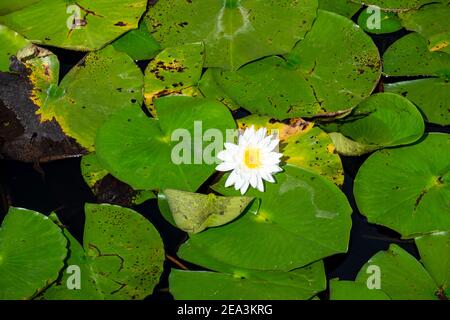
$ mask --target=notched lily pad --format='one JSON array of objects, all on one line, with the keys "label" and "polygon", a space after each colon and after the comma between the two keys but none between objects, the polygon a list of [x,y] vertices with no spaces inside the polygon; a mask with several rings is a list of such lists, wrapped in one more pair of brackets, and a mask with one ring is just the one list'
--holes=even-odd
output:
[{"label": "notched lily pad", "polygon": [[304,0],[300,1],[282,0],[226,0],[222,1],[212,0],[167,0],[159,1],[148,11],[147,16],[149,23],[153,28],[152,32],[156,39],[165,47],[171,47],[201,41],[205,43],[206,51],[206,67],[218,67],[235,70],[244,64],[262,57],[289,52],[295,44],[305,36],[315,18],[318,5],[317,0]]},{"label": "notched lily pad", "polygon": [[376,10],[372,7],[368,7],[359,14],[358,19],[358,25],[362,28],[367,32],[374,34],[383,34],[395,32],[403,28],[401,21],[395,12],[379,11]]},{"label": "notched lily pad", "polygon": [[21,8],[16,7],[14,11],[0,17],[0,23],[5,25],[18,32],[34,43],[76,50],[87,51],[100,49],[113,40],[129,30],[137,28],[139,19],[146,9],[147,0],[98,0],[94,2],[87,0],[80,0],[72,3],[65,0],[40,0]]},{"label": "notched lily pad", "polygon": [[207,195],[188,192],[170,189],[165,189],[164,193],[171,211],[174,221],[177,227],[186,232],[193,234],[201,232],[207,228],[220,226],[228,223],[234,220],[240,215],[254,198],[244,196],[232,197],[225,197],[217,196],[211,193]]},{"label": "notched lily pad", "polygon": [[270,116],[280,120],[296,117],[312,117],[320,115],[324,117],[334,117],[344,114],[362,100],[371,94],[380,77],[381,71],[381,65],[378,50],[368,35],[347,18],[327,11],[319,10],[318,16],[309,32],[285,58],[274,56],[248,64],[236,72],[215,70],[214,75],[216,80],[230,98],[244,108],[253,113]]},{"label": "notched lily pad", "polygon": [[82,247],[58,221],[54,215],[53,220],[61,226],[70,243],[69,247],[71,254],[67,262],[67,266],[76,265],[81,269],[81,288],[74,290],[68,289],[66,283],[70,275],[64,267],[61,280],[44,292],[44,299],[52,300],[107,299],[105,300],[142,299],[151,294],[161,275],[165,258],[163,242],[158,232],[153,225],[135,211],[117,206],[103,204],[99,205],[91,204],[85,204],[86,220]]},{"label": "notched lily pad", "polygon": [[35,211],[11,207],[4,219],[0,229],[0,300],[20,300],[33,298],[38,292],[43,290],[58,278],[59,272],[63,267],[67,252],[66,246],[67,242],[65,238],[58,227],[53,224],[47,217]]},{"label": "notched lily pad", "polygon": [[389,93],[379,93],[371,96],[362,102],[355,108],[350,116],[338,120],[334,123],[323,126],[329,132],[338,153],[347,156],[357,156],[383,148],[409,144],[414,142],[421,138],[425,129],[424,121],[418,109],[408,100],[400,95]]},{"label": "notched lily pad", "polygon": [[171,95],[177,95],[196,96],[201,95],[197,89],[196,86],[201,77],[204,59],[204,47],[202,43],[194,43],[166,49],[159,54],[150,62],[145,71],[144,88],[145,103],[149,109],[150,113],[156,117],[156,112],[154,104],[154,100],[161,97]]},{"label": "notched lily pad", "polygon": [[450,209],[449,165],[450,161],[450,136],[446,134],[429,133],[424,140],[414,145],[400,148],[380,150],[373,154],[361,167],[355,179],[354,190],[356,202],[362,214],[368,218],[369,222],[383,225],[393,229],[401,234],[403,238],[410,238],[416,235],[432,232],[450,230],[450,217],[448,213]]}]

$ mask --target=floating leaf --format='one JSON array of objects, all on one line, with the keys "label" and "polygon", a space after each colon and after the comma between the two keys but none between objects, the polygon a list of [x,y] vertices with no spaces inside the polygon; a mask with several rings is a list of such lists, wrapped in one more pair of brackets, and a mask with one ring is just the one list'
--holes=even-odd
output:
[{"label": "floating leaf", "polygon": [[41,0],[30,5],[12,12],[4,16],[0,16],[0,23],[18,32],[34,43],[84,51],[97,50],[129,30],[137,28],[139,19],[146,9],[147,0],[98,0],[94,2],[87,0],[82,0],[72,3],[62,0]]},{"label": "floating leaf", "polygon": [[384,291],[375,289],[369,289],[366,283],[362,283],[351,281],[338,281],[337,279],[333,279],[329,281],[330,291],[330,299],[333,300],[392,300]]},{"label": "floating leaf", "polygon": [[388,93],[381,93],[373,95],[362,102],[355,108],[351,116],[328,126],[325,126],[326,129],[335,133],[330,135],[338,153],[348,156],[358,156],[376,150],[387,147],[391,147],[413,143],[422,137],[425,128],[422,116],[415,106],[408,100],[399,95]]},{"label": "floating leaf", "polygon": [[332,141],[328,135],[318,127],[315,127],[313,123],[308,122],[301,119],[292,119],[289,125],[275,121],[269,117],[263,117],[255,115],[251,115],[238,120],[238,124],[241,129],[252,126],[258,129],[265,126],[272,133],[276,133],[272,130],[277,130],[280,140],[280,151],[284,157],[282,160],[290,164],[319,174],[326,177],[338,185],[342,185],[344,181],[344,177],[342,165],[340,157],[335,152],[335,148]]},{"label": "floating leaf", "polygon": [[296,43],[303,38],[310,28],[315,17],[318,4],[316,0],[305,0],[294,2],[287,0],[273,0],[269,2],[265,0],[226,0],[222,1],[212,0],[167,0],[159,1],[148,11],[147,18],[153,28],[152,32],[156,39],[165,47],[173,47],[188,43],[204,41],[206,49],[206,59],[205,63],[207,67],[220,67],[230,69],[237,69],[244,64],[262,57],[289,52]]},{"label": "floating leaf", "polygon": [[450,106],[448,102],[450,101],[450,84],[448,80],[436,78],[432,78],[430,79],[422,79],[385,84],[383,89],[387,92],[392,92],[403,95],[415,104],[422,112],[425,116],[426,121],[442,125],[450,125]]},{"label": "floating leaf", "polygon": [[0,231],[0,300],[10,300],[29,299],[33,297],[40,291],[44,289],[57,279],[59,272],[63,267],[67,252],[66,245],[67,243],[59,228],[52,223],[46,216],[34,211],[11,207],[3,221]]},{"label": "floating leaf", "polygon": [[415,145],[394,149],[386,149],[376,152],[362,165],[355,179],[354,192],[358,208],[368,218],[369,222],[383,225],[393,229],[398,232],[405,238],[409,238],[415,235],[437,231],[445,231],[450,230],[450,218],[448,214],[450,207],[450,189],[448,183],[449,178],[450,148],[450,142],[449,135],[431,133],[423,141]]},{"label": "floating leaf", "polygon": [[155,59],[150,62],[145,71],[144,90],[145,102],[151,113],[156,117],[156,113],[154,104],[154,100],[160,97],[175,94],[193,96],[200,95],[194,86],[200,81],[203,65],[204,55],[204,47],[202,43],[193,43],[173,48],[168,48],[161,52]]},{"label": "floating leaf", "polygon": [[[395,32],[403,28],[401,22],[396,13],[383,11],[377,14],[372,7],[368,7],[368,8],[362,11],[358,17],[358,25],[362,28],[367,32],[375,34],[382,34]],[[375,18],[378,19],[379,17],[378,25],[373,22]]]},{"label": "floating leaf", "polygon": [[169,281],[170,292],[174,295],[175,299],[184,300],[266,300],[305,300],[324,290],[326,286],[326,281],[323,263],[321,261],[305,267],[288,272],[272,271],[264,271],[240,270],[233,273],[227,273],[184,271],[172,269]]},{"label": "floating leaf", "polygon": [[359,10],[362,6],[361,4],[357,4],[352,0],[319,0],[319,9],[324,10],[325,10],[339,14],[344,16],[348,18],[352,18]]},{"label": "floating leaf", "polygon": [[205,72],[202,77],[198,83],[198,88],[204,97],[215,100],[221,103],[227,107],[231,110],[236,110],[241,107],[229,97],[223,90],[216,80],[213,73],[213,68],[208,68]]},{"label": "floating leaf", "polygon": [[[238,219],[222,227],[209,229],[199,234],[191,235],[188,241],[180,247],[178,254],[183,259],[214,270],[224,271],[224,264],[239,268],[262,270],[275,270],[286,271],[303,266],[327,256],[347,250],[348,240],[351,224],[351,209],[343,193],[329,180],[313,173],[286,164],[284,172],[276,175],[277,184],[266,184],[266,191],[262,193],[256,190],[250,190],[247,195],[261,199],[261,207],[257,201]],[[225,176],[213,189],[228,196],[239,194],[233,189],[224,187]]]},{"label": "floating leaf", "polygon": [[369,5],[381,7],[383,9],[392,9],[402,11],[410,9],[418,8],[426,4],[441,1],[443,2],[448,0],[354,0],[354,2]]},{"label": "floating leaf", "polygon": [[[422,260],[422,264],[412,256],[394,243],[390,246],[388,251],[382,251],[373,256],[363,267],[358,274],[356,283],[365,284],[370,281],[369,277],[373,276],[368,267],[374,266],[378,267],[381,275],[381,288],[377,290],[383,292],[394,300],[447,300],[450,294],[449,285],[450,274],[449,270],[450,244],[449,232],[444,233],[432,234],[416,239]],[[432,277],[437,275],[437,279]]]},{"label": "floating leaf", "polygon": [[19,2],[16,0],[3,0],[0,4],[0,15],[2,15],[15,11],[19,10],[30,5],[39,1],[41,0],[23,0]]},{"label": "floating leaf", "polygon": [[129,209],[111,205],[105,205],[85,204],[86,219],[83,242],[84,250],[80,245],[65,229],[64,232],[70,243],[71,254],[67,262],[67,266],[76,265],[81,269],[81,289],[71,290],[67,288],[66,283],[70,274],[64,269],[62,279],[59,284],[54,285],[45,291],[44,298],[53,300],[68,299],[142,299],[151,294],[155,286],[158,282],[163,269],[164,254],[163,243],[158,231],[143,217],[134,211]]},{"label": "floating leaf", "polygon": [[170,208],[174,220],[177,227],[186,232],[193,234],[201,232],[207,228],[220,226],[228,223],[237,218],[253,199],[250,197],[222,197],[211,194],[206,195],[176,190],[170,189],[165,189],[164,193]]},{"label": "floating leaf", "polygon": [[153,37],[149,31],[145,20],[142,20],[139,25],[138,29],[131,30],[119,38],[115,40],[112,44],[114,48],[118,51],[124,52],[128,54],[132,59],[137,60],[146,60],[154,58],[161,49],[159,44]]},{"label": "floating leaf", "polygon": [[417,10],[408,11],[400,14],[403,26],[408,30],[414,31],[419,33],[426,39],[428,40],[428,49],[433,52],[438,51],[450,53],[450,30],[448,22],[448,18],[450,15],[450,7],[448,2],[446,5],[439,4],[435,4],[424,6]]},{"label": "floating leaf", "polygon": [[270,57],[247,65],[236,72],[215,70],[214,76],[225,92],[230,98],[249,111],[261,115],[267,115],[281,120],[295,117],[336,116],[345,112],[353,107],[372,92],[380,76],[380,60],[377,48],[369,37],[349,19],[330,12],[319,10],[319,14],[312,28],[303,41],[299,43],[287,57],[288,61],[280,57]]},{"label": "floating leaf", "polygon": [[427,47],[427,41],[417,33],[410,33],[397,41],[387,49],[383,56],[383,71],[386,75],[391,76],[441,76],[443,77],[450,76],[450,55],[442,52],[430,52]]},{"label": "floating leaf", "polygon": [[[235,128],[235,123],[228,109],[216,102],[197,98],[178,96],[156,99],[156,108],[159,119],[149,118],[139,109],[130,108],[122,110],[112,116],[99,131],[96,142],[96,152],[102,166],[118,179],[127,183],[136,190],[155,190],[170,188],[188,191],[196,191],[200,186],[215,170],[215,154],[223,148],[223,141],[216,140],[212,145],[203,139],[203,132],[209,129],[216,129],[222,139],[226,136],[225,130]],[[206,163],[203,156],[206,152],[212,163]],[[207,144],[214,149],[206,148]]]}]

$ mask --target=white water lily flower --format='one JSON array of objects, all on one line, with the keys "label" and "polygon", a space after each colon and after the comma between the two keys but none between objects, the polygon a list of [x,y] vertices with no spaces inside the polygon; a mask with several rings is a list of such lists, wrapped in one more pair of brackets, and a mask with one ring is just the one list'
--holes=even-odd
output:
[{"label": "white water lily flower", "polygon": [[267,128],[262,128],[256,131],[253,126],[245,130],[243,134],[239,135],[237,145],[232,143],[225,143],[225,150],[218,153],[218,157],[222,162],[215,169],[219,171],[231,171],[231,172],[224,186],[228,187],[234,185],[234,188],[244,194],[250,186],[257,189],[262,192],[264,191],[264,185],[263,180],[272,183],[275,181],[272,175],[281,171],[279,165],[282,154],[275,151],[279,143],[279,139],[272,135],[267,136]]}]

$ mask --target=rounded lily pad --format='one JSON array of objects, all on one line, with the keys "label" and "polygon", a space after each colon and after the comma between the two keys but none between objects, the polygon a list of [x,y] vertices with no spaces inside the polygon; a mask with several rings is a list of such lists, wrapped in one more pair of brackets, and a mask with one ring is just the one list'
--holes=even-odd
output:
[{"label": "rounded lily pad", "polygon": [[[248,190],[247,195],[261,199],[261,204],[257,212],[254,207],[259,205],[256,201],[240,218],[222,227],[209,229],[199,234],[191,235],[188,241],[181,246],[178,255],[182,258],[193,263],[216,270],[223,264],[227,264],[239,268],[259,270],[274,270],[287,271],[303,266],[327,256],[347,250],[348,241],[351,224],[351,209],[344,194],[328,179],[293,166],[285,165],[285,172],[276,175],[277,184],[266,184],[266,191],[262,193],[256,190]],[[213,188],[224,195],[237,195],[235,189],[223,187],[226,176]]]},{"label": "rounded lily pad", "polygon": [[335,147],[332,140],[323,130],[313,125],[315,124],[301,119],[292,119],[289,124],[285,124],[266,117],[252,115],[240,119],[237,121],[240,128],[244,129],[253,125],[257,129],[261,127],[265,127],[272,133],[278,132],[278,136],[280,140],[280,151],[283,155],[282,161],[287,163],[319,174],[329,179],[338,185],[342,185],[344,181],[344,174],[341,160],[339,156],[335,151]]},{"label": "rounded lily pad", "polygon": [[[362,28],[367,32],[375,34],[383,34],[395,32],[403,28],[402,24],[396,13],[383,11],[377,13],[372,10],[370,6],[367,9],[363,10],[360,14],[358,18],[358,25]],[[379,19],[379,25],[373,23],[373,18]]]},{"label": "rounded lily pad", "polygon": [[87,0],[81,0],[72,3],[65,0],[41,0],[0,17],[0,23],[20,33],[34,43],[84,51],[96,50],[100,49],[113,40],[129,30],[137,28],[139,19],[146,9],[147,0],[98,0],[94,2]]},{"label": "rounded lily pad", "polygon": [[0,300],[9,300],[30,299],[57,279],[60,271],[63,267],[67,252],[66,246],[67,242],[60,229],[47,217],[35,211],[18,208],[10,208],[4,220],[0,229]]},{"label": "rounded lily pad", "polygon": [[298,41],[302,39],[310,28],[315,17],[318,5],[317,0],[304,0],[300,2],[293,2],[289,0],[278,0],[268,2],[264,0],[226,0],[222,1],[212,0],[166,0],[157,2],[148,12],[147,16],[153,29],[152,33],[159,42],[165,47],[173,47],[187,43],[204,42],[206,49],[206,57],[205,66],[210,67],[219,67],[236,70],[244,64],[262,57],[289,52]]},{"label": "rounded lily pad", "polygon": [[[422,137],[425,127],[423,119],[418,109],[408,100],[400,95],[389,93],[379,93],[371,96],[362,102],[355,108],[350,116],[325,127],[328,131],[336,133],[330,135],[338,153],[348,156],[356,156],[371,152],[382,148],[403,145],[413,143]],[[340,135],[344,135],[343,139]]]},{"label": "rounded lily pad", "polygon": [[[128,108],[115,113],[100,129],[96,141],[96,152],[102,166],[118,179],[127,183],[137,190],[157,190],[169,188],[187,191],[196,191],[200,186],[215,170],[217,152],[223,149],[223,141],[208,142],[203,140],[203,133],[210,129],[216,129],[222,139],[226,138],[226,130],[235,128],[235,123],[228,109],[221,104],[200,98],[195,98],[180,96],[170,96],[156,100],[156,107],[158,119],[147,117],[140,109]],[[206,146],[217,147],[212,150]],[[203,157],[207,152],[209,157]]]},{"label": "rounded lily pad", "polygon": [[348,18],[352,18],[358,11],[362,6],[361,4],[357,4],[352,0],[319,0],[319,9],[337,13]]},{"label": "rounded lily pad", "polygon": [[383,73],[389,76],[439,76],[446,77],[450,76],[450,55],[443,52],[429,52],[427,45],[427,40],[417,33],[410,33],[397,41],[387,49],[383,56]]},{"label": "rounded lily pad", "polygon": [[401,234],[405,239],[420,234],[438,231],[445,231],[450,230],[450,218],[448,214],[450,207],[450,189],[449,184],[450,172],[450,139],[448,134],[431,133],[421,142],[411,146],[393,149],[386,149],[378,151],[370,157],[361,167],[355,179],[354,192],[356,201],[361,213],[367,217],[370,222],[383,225],[393,229]]},{"label": "rounded lily pad", "polygon": [[285,59],[277,56],[271,57],[248,64],[236,72],[215,70],[214,75],[216,80],[230,98],[244,108],[255,114],[271,116],[279,120],[296,117],[311,117],[319,115],[334,117],[351,109],[371,93],[379,80],[381,68],[379,53],[376,47],[368,35],[350,20],[342,16],[327,11],[319,10],[318,16],[312,28]]},{"label": "rounded lily pad", "polygon": [[326,286],[326,281],[323,263],[321,261],[305,267],[288,272],[272,271],[263,271],[243,270],[232,273],[223,273],[199,271],[184,271],[172,269],[169,280],[169,284],[170,292],[174,295],[175,299],[182,300],[284,300],[305,300],[324,290]]},{"label": "rounded lily pad", "polygon": [[402,95],[414,103],[423,113],[427,122],[443,125],[450,125],[450,108],[449,104],[450,98],[450,83],[447,79],[434,78],[429,79],[422,79],[385,84],[383,89],[387,92],[393,92]]},{"label": "rounded lily pad", "polygon": [[[117,299],[142,299],[151,294],[161,275],[165,258],[163,242],[158,232],[150,222],[133,210],[112,205],[85,204],[86,219],[83,242],[83,247],[64,229],[64,233],[69,241],[71,254],[69,258],[61,280],[47,290],[44,295],[45,299],[59,300],[64,299],[104,299],[108,300]],[[77,265],[81,271],[81,288],[77,290],[69,290],[66,284],[70,276],[67,272],[67,267]],[[54,217],[56,224],[58,219]]]},{"label": "rounded lily pad", "polygon": [[204,57],[204,45],[201,43],[192,43],[181,46],[172,48],[167,48],[160,53],[150,62],[145,71],[144,88],[145,103],[149,109],[150,113],[156,117],[156,113],[154,104],[154,100],[163,96],[174,95],[179,95],[196,96],[200,94],[195,87],[200,79],[202,72]]}]

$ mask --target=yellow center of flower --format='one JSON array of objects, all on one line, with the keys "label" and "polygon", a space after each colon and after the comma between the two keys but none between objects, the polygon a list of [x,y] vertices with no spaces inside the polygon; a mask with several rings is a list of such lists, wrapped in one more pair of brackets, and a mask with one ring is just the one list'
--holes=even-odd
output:
[{"label": "yellow center of flower", "polygon": [[262,164],[261,160],[260,149],[258,148],[252,148],[250,147],[245,150],[244,157],[244,164],[250,169],[255,169],[261,166]]}]

